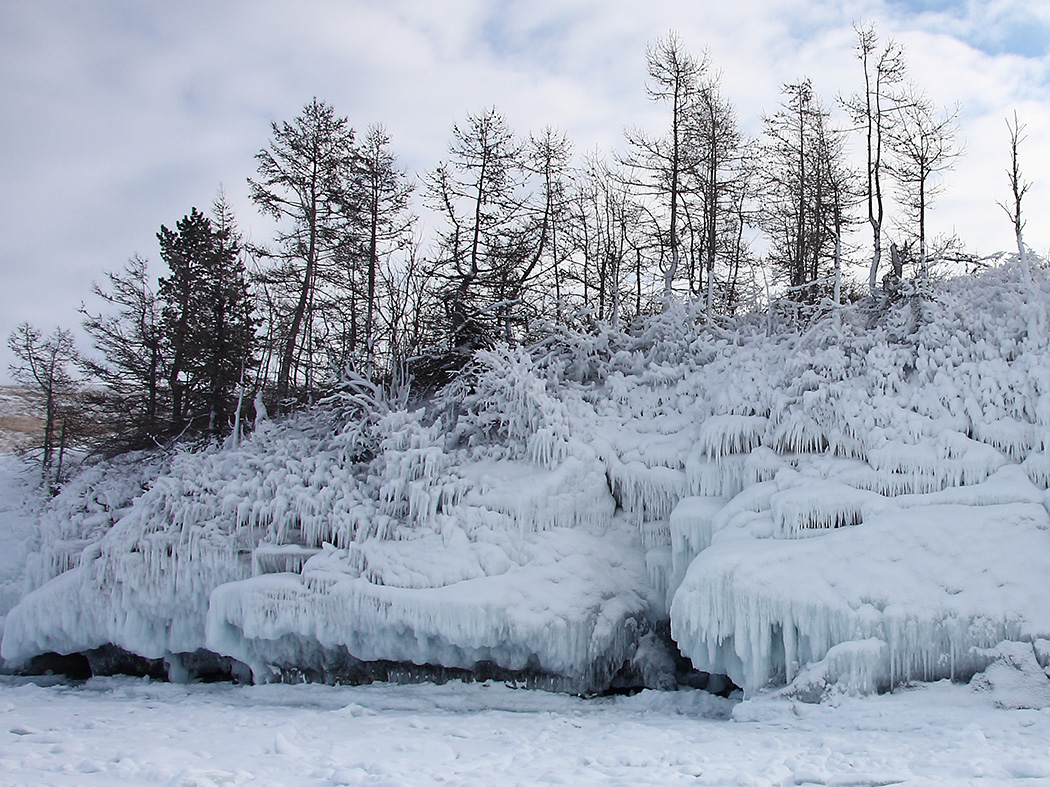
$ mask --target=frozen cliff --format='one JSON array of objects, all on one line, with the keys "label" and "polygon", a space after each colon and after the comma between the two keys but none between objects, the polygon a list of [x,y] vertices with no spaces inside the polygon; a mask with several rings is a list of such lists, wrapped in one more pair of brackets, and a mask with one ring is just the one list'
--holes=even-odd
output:
[{"label": "frozen cliff", "polygon": [[1,655],[16,664],[44,652],[71,653],[112,644],[145,657],[170,659],[205,649],[247,663],[258,680],[296,670],[328,675],[383,661],[516,675],[572,691],[599,691],[620,680],[661,687],[674,683],[674,663],[665,632],[699,671],[727,675],[748,693],[821,673],[827,686],[870,692],[915,679],[968,678],[986,667],[1000,642],[1026,643],[1045,665],[1050,626],[1044,591],[1050,572],[1050,318],[1050,278],[1039,268],[1029,284],[1008,264],[977,277],[915,285],[896,300],[831,308],[804,324],[760,313],[712,326],[687,305],[637,323],[625,332],[605,327],[563,332],[530,349],[493,347],[426,407],[397,405],[359,386],[312,412],[264,426],[243,444],[158,459],[132,483],[107,482],[115,503],[102,508],[86,487],[73,485],[49,506],[29,592],[7,618]]}]

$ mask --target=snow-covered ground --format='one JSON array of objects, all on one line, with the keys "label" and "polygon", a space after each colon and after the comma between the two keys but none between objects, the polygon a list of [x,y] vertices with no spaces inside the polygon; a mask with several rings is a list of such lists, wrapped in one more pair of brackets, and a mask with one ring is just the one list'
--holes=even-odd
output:
[{"label": "snow-covered ground", "polygon": [[7,613],[20,599],[25,590],[24,586],[27,556],[37,546],[36,535],[38,511],[34,483],[39,477],[32,466],[14,455],[0,450],[0,638],[3,633],[3,623]]},{"label": "snow-covered ground", "polygon": [[125,678],[95,679],[79,686],[0,683],[0,785],[168,785],[186,787],[221,785],[477,785],[550,784],[583,785],[949,785],[1050,784],[1050,711],[997,709],[994,694],[944,682],[862,699],[848,698],[818,706],[769,697],[737,704],[699,691],[645,692],[635,696],[583,700],[564,695],[506,688],[503,684],[388,685],[337,687],[314,685],[175,685]]}]

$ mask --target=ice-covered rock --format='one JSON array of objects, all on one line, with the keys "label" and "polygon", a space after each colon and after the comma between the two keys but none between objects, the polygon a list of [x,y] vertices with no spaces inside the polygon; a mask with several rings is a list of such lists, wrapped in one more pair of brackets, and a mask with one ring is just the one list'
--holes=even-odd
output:
[{"label": "ice-covered rock", "polygon": [[804,324],[775,310],[712,321],[685,303],[621,328],[603,324],[564,329],[534,347],[493,346],[481,352],[461,377],[416,409],[361,394],[286,420],[264,422],[241,444],[175,453],[147,474],[74,482],[48,510],[31,564],[34,590],[11,612],[2,647],[3,656],[23,660],[45,649],[68,652],[110,643],[150,657],[209,648],[250,662],[259,674],[337,659],[417,662],[458,669],[482,664],[557,677],[566,686],[596,688],[625,663],[637,665],[640,632],[670,627],[683,653],[705,672],[727,674],[751,692],[770,684],[791,684],[795,693],[864,692],[912,679],[968,676],[988,665],[977,652],[1005,641],[1034,642],[1037,659],[1050,632],[1040,579],[1050,575],[1046,490],[1050,485],[1050,356],[1046,334],[1050,275],[1038,265],[1024,287],[1009,267],[962,279],[906,287],[896,300],[853,304]]},{"label": "ice-covered rock", "polygon": [[993,648],[979,650],[977,655],[991,661],[984,671],[973,678],[971,685],[974,691],[988,694],[996,706],[1001,708],[1042,709],[1050,706],[1050,678],[1039,662],[1032,644],[1027,642],[1002,642]]},{"label": "ice-covered rock", "polygon": [[820,661],[806,666],[788,685],[776,691],[774,695],[788,697],[811,703],[821,702],[834,694],[843,694],[851,696],[865,696],[890,687],[886,677],[890,674],[889,659],[889,645],[876,638],[843,642],[831,647]]},{"label": "ice-covered rock", "polygon": [[1050,633],[1050,610],[1042,601],[1044,580],[1050,570],[1050,519],[1042,506],[1019,503],[981,507],[934,505],[885,512],[865,520],[863,526],[826,531],[821,536],[800,540],[719,538],[693,561],[671,607],[672,634],[682,650],[700,670],[727,674],[750,693],[772,683],[790,683],[805,665],[820,662],[839,643],[874,638],[887,643],[886,673],[872,679],[887,686],[912,679],[966,678],[984,665],[973,649],[990,647],[1003,640],[1034,640]]},{"label": "ice-covered rock", "polygon": [[[557,687],[582,692],[602,690],[635,654],[640,638],[656,624],[646,594],[646,569],[629,530],[622,526],[594,534],[582,529],[555,528],[531,534],[519,548],[520,563],[508,564],[502,571],[442,584],[440,575],[428,586],[402,587],[370,581],[356,572],[348,555],[332,550],[310,559],[302,573],[261,576],[216,587],[209,606],[207,646],[250,665],[257,676],[265,677],[282,668],[333,669],[334,654],[343,653],[358,661],[390,661],[468,669],[487,663],[507,671],[545,677]],[[453,547],[460,556],[470,551],[464,546]]]}]

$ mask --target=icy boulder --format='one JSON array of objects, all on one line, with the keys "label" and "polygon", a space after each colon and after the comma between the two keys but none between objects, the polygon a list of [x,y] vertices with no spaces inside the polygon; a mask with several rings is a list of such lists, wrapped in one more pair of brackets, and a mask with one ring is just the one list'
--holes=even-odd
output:
[{"label": "icy boulder", "polygon": [[[388,564],[399,556],[387,551],[385,573],[371,579],[360,572],[351,550],[328,549],[308,561],[301,574],[275,574],[222,585],[212,593],[207,626],[208,648],[249,664],[258,678],[266,678],[285,668],[338,672],[340,662],[398,662],[472,670],[484,663],[512,673],[546,678],[544,685],[580,692],[605,689],[618,671],[634,659],[641,638],[653,625],[644,560],[630,529],[622,525],[600,533],[583,529],[553,528],[526,534],[503,560],[471,547],[462,533],[444,547],[438,538],[423,539],[422,550],[409,548],[398,551],[403,562],[415,553],[415,569],[398,571]],[[416,578],[400,586],[375,582],[401,575]],[[454,558],[465,565],[458,579],[444,562]],[[430,583],[426,583],[425,553],[431,554]]]},{"label": "icy boulder", "polygon": [[249,557],[232,548],[227,540],[212,534],[197,533],[193,541],[181,541],[176,533],[157,524],[151,531],[134,511],[79,557],[79,564],[26,595],[8,616],[0,652],[3,659],[14,666],[46,651],[66,654],[86,651],[110,644],[148,659],[159,659],[174,653],[192,653],[204,647],[204,616],[210,591],[218,585],[250,575]]},{"label": "icy boulder", "polygon": [[889,673],[888,656],[889,648],[885,642],[873,638],[840,643],[830,648],[824,658],[815,664],[806,666],[789,685],[776,692],[776,696],[790,697],[805,702],[817,703],[826,700],[835,695],[864,696],[888,688],[887,677]]},{"label": "icy boulder", "polygon": [[1045,580],[1050,574],[1050,519],[1042,505],[1016,503],[986,506],[931,505],[885,510],[866,518],[862,526],[833,529],[800,541],[752,537],[738,529],[727,530],[693,561],[672,603],[672,636],[698,669],[728,675],[749,693],[771,684],[790,683],[806,665],[819,663],[838,644],[875,638],[887,644],[887,658],[873,661],[883,672],[865,676],[874,685],[891,685],[912,679],[967,678],[988,664],[973,649],[991,647],[1003,640],[1034,641],[1050,633],[1050,608],[1046,603]]},{"label": "icy boulder", "polygon": [[980,651],[978,655],[992,660],[988,667],[971,682],[972,690],[990,695],[997,708],[1042,709],[1050,706],[1050,678],[1037,659],[1036,649],[1030,643],[1002,642],[994,648]]}]

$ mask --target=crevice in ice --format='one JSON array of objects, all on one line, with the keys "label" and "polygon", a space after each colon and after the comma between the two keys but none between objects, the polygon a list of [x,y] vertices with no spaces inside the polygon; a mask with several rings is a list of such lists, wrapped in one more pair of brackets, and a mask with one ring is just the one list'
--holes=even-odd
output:
[{"label": "crevice in ice", "polygon": [[606,458],[606,463],[610,487],[613,495],[620,507],[642,521],[662,520],[667,518],[680,499],[686,494],[687,477],[684,471],[661,466],[649,467],[638,461],[622,462],[614,454]]}]

